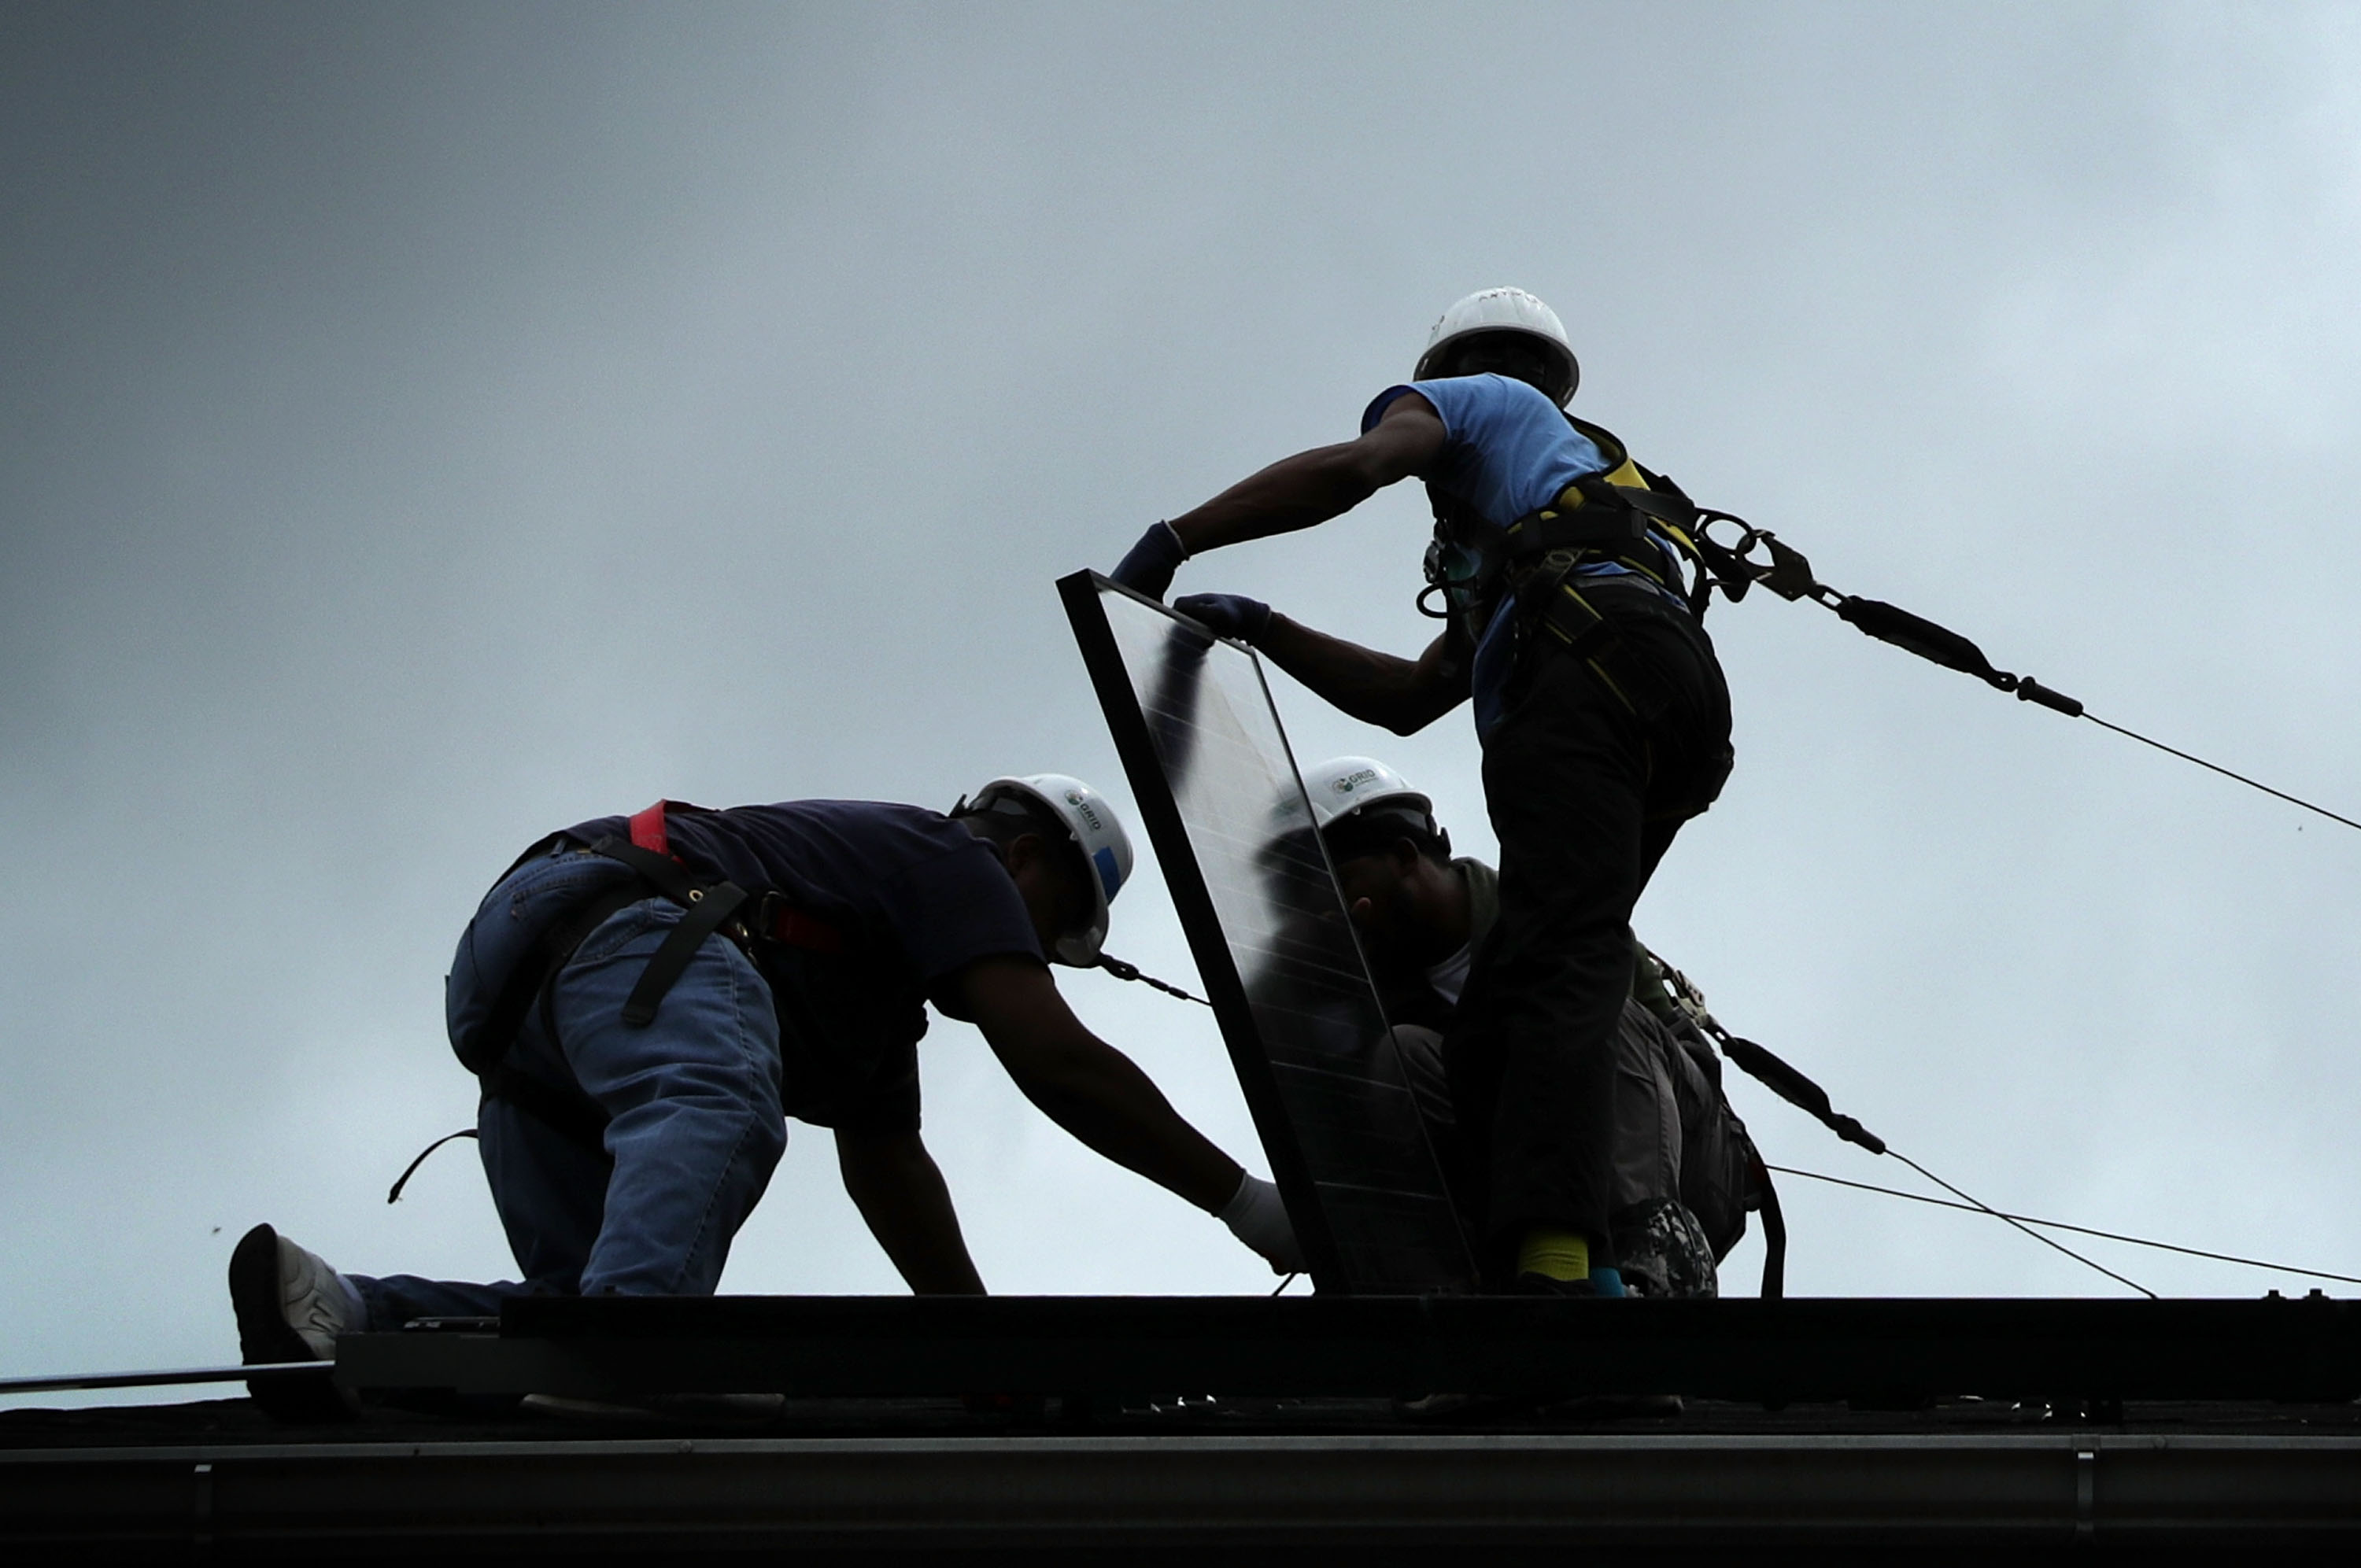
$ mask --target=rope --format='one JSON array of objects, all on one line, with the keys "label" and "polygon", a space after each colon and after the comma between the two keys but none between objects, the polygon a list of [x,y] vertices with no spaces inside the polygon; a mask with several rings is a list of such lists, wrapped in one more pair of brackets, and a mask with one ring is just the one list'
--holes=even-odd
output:
[{"label": "rope", "polygon": [[[2020,1214],[2001,1214],[2002,1218],[2026,1224],[2063,1231],[2171,1253],[2303,1277],[2361,1285],[2361,1277],[2205,1250]],[[1779,1173],[1968,1212],[1986,1212],[1975,1205],[1792,1168],[1771,1165],[1766,1168]]]}]

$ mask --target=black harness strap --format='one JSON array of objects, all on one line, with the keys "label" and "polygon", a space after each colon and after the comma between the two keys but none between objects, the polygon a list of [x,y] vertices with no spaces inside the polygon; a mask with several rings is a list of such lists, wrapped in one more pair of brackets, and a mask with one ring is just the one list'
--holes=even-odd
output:
[{"label": "black harness strap", "polygon": [[1767,1168],[1758,1151],[1750,1151],[1757,1184],[1756,1196],[1765,1240],[1765,1252],[1760,1294],[1765,1299],[1784,1297],[1784,1274],[1787,1245],[1787,1235],[1781,1206]]},{"label": "black harness strap", "polygon": [[[1555,502],[1510,524],[1504,533],[1505,554],[1513,560],[1571,546],[1605,552],[1647,541],[1658,533],[1653,523],[1686,531],[1693,527],[1700,510],[1675,488],[1663,491],[1611,484],[1600,474],[1580,477],[1566,487]],[[1668,538],[1664,543],[1678,552]]]},{"label": "black harness strap", "polygon": [[704,893],[692,893],[689,910],[652,957],[620,1011],[625,1024],[643,1027],[652,1022],[663,999],[686,969],[703,941],[728,921],[747,898],[745,891],[727,881]]},{"label": "black harness strap", "polygon": [[[1598,680],[1626,710],[1643,719],[1652,718],[1664,708],[1667,697],[1659,679],[1630,657],[1616,625],[1572,585],[1569,569],[1537,580],[1533,586],[1545,595],[1533,612],[1536,626],[1564,644],[1565,653],[1583,660]],[[1601,591],[1601,584],[1591,583],[1594,591]],[[1608,588],[1603,591],[1647,591]]]},{"label": "black harness strap", "polygon": [[515,966],[482,1020],[456,1047],[461,1062],[478,1076],[484,1096],[504,1099],[572,1140],[605,1157],[603,1133],[611,1116],[577,1084],[558,1085],[514,1068],[506,1059],[529,1011],[539,1002],[545,1032],[556,1039],[550,1001],[558,974],[590,934],[618,912],[656,893],[688,911],[652,956],[620,1011],[626,1025],[646,1027],[704,941],[730,920],[748,901],[747,892],[727,880],[708,887],[698,885],[679,861],[609,836],[588,848],[637,873],[634,880],[599,893],[568,916],[551,923]]},{"label": "black harness strap", "polygon": [[749,897],[744,889],[726,880],[705,889],[693,883],[682,864],[668,857],[609,837],[591,846],[594,852],[631,867],[688,911],[651,959],[620,1011],[624,1023],[641,1028],[652,1023],[659,1005],[705,940],[731,918]]}]

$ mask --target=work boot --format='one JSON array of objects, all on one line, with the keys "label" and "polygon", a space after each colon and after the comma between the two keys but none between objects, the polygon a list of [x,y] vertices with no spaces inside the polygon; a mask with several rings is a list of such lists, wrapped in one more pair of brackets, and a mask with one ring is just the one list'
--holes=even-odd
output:
[{"label": "work boot", "polygon": [[[357,1293],[324,1259],[280,1236],[267,1223],[251,1229],[236,1246],[228,1266],[228,1284],[239,1334],[242,1363],[248,1365],[333,1360],[335,1336],[365,1327]],[[334,1420],[352,1413],[357,1407],[325,1379],[282,1375],[247,1381],[248,1395],[269,1414],[288,1420]]]}]

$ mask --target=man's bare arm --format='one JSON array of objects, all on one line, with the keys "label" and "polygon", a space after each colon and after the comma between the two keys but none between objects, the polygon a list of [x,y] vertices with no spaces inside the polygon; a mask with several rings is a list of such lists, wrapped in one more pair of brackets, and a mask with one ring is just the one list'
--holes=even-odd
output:
[{"label": "man's bare arm", "polygon": [[1242,1168],[1182,1119],[1134,1062],[1091,1033],[1066,1005],[1046,967],[1029,959],[1010,956],[978,959],[954,977],[966,1010],[1025,1096],[1094,1152],[1161,1185],[1205,1212],[1219,1213],[1241,1189]]},{"label": "man's bare arm", "polygon": [[1275,612],[1255,644],[1264,655],[1321,697],[1350,716],[1402,735],[1413,733],[1456,707],[1470,695],[1469,662],[1463,643],[1448,631],[1437,637],[1416,661],[1371,650],[1312,630]]},{"label": "man's bare arm", "polygon": [[840,1130],[835,1135],[842,1182],[871,1231],[912,1290],[920,1294],[984,1294],[984,1288],[964,1244],[947,1186],[917,1133],[866,1134]]},{"label": "man's bare arm", "polygon": [[1345,512],[1382,488],[1424,471],[1443,450],[1447,432],[1433,405],[1416,392],[1405,392],[1389,404],[1376,425],[1354,441],[1309,450],[1279,461],[1232,487],[1198,508],[1168,521],[1191,556],[1228,544],[1312,527]]}]

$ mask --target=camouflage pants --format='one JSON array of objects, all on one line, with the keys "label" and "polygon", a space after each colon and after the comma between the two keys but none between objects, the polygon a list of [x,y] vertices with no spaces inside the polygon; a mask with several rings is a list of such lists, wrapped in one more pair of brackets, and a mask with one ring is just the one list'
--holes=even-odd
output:
[{"label": "camouflage pants", "polygon": [[1657,1198],[1620,1210],[1611,1222],[1616,1255],[1626,1289],[1633,1295],[1650,1299],[1711,1298],[1718,1296],[1718,1276],[1712,1249],[1697,1219],[1675,1199]]}]

